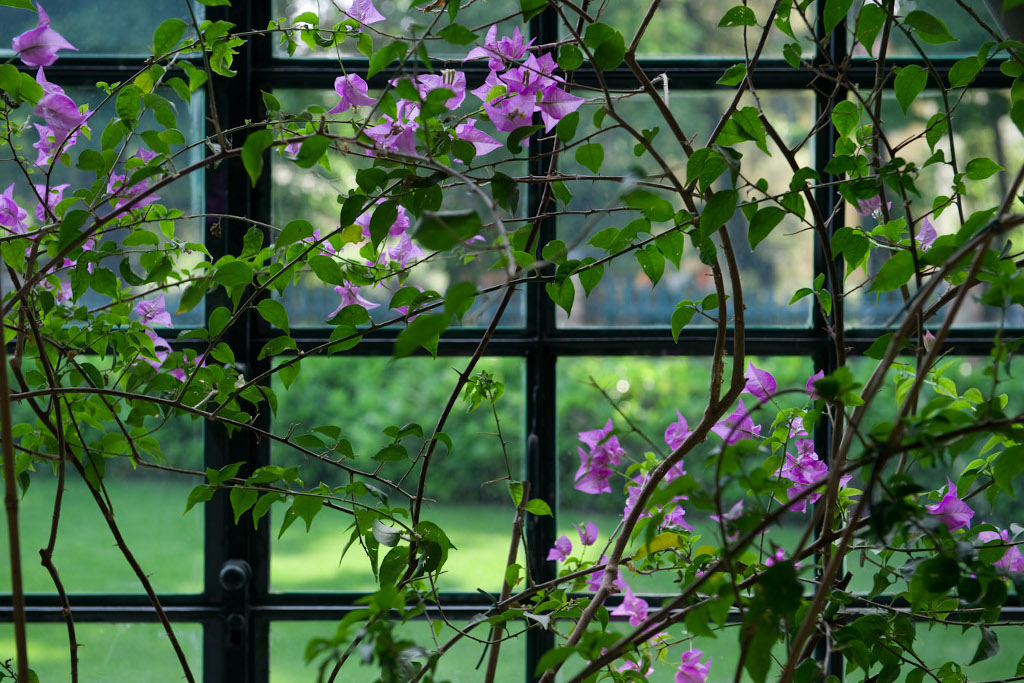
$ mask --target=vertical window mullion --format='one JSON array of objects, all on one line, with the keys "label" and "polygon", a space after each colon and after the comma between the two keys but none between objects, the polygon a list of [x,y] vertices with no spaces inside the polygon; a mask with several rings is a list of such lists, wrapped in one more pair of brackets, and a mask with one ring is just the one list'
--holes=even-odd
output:
[{"label": "vertical window mullion", "polygon": [[[265,523],[257,531],[247,524],[236,525],[227,492],[222,490],[206,505],[205,574],[205,598],[220,609],[220,619],[207,624],[204,640],[204,679],[228,683],[263,683],[269,679],[269,623],[251,618],[251,602],[262,599],[269,591],[269,526]],[[250,217],[264,222],[269,214],[270,174],[264,174],[253,189],[239,159],[230,159],[206,173],[206,203],[208,213]],[[238,74],[229,79],[214,76],[214,94],[219,126],[224,130],[245,124],[261,106],[259,89],[253,81],[257,60],[264,64],[269,50],[251,41],[241,48],[234,64]],[[242,476],[269,462],[269,442],[243,430],[230,435],[221,425],[205,424],[205,454],[207,466],[217,468],[239,461],[246,463],[238,474]],[[259,321],[251,308],[221,338],[233,351],[237,369],[249,379],[269,368],[269,361],[258,361],[254,342]],[[241,253],[244,236],[251,225],[246,221],[206,218],[206,242],[214,261],[225,255]],[[209,19],[229,21],[239,27],[259,25],[259,16],[269,15],[268,0],[255,3],[236,3],[232,8],[208,8]],[[207,316],[218,306],[233,307],[222,289],[207,296]],[[257,407],[256,428],[270,429],[270,416],[265,403]],[[228,136],[228,145],[240,147],[247,132]],[[206,134],[217,144],[212,120],[208,119]]]}]

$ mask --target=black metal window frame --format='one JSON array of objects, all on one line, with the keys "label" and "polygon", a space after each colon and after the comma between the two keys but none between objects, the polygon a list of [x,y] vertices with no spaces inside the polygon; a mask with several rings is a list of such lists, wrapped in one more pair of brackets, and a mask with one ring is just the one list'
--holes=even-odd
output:
[{"label": "black metal window frame", "polygon": [[[270,627],[276,622],[338,619],[356,606],[357,593],[273,593],[270,588],[270,526],[235,525],[227,495],[219,494],[205,506],[204,591],[194,595],[160,596],[171,622],[203,625],[203,680],[227,683],[264,683],[270,678]],[[557,515],[556,363],[578,356],[711,356],[714,344],[714,331],[684,330],[677,345],[667,328],[561,328],[556,325],[556,309],[539,284],[525,287],[526,322],[522,328],[500,328],[488,348],[489,355],[525,358],[526,476],[532,483],[531,495],[545,499]],[[264,108],[261,91],[301,88],[330,89],[338,72],[335,60],[282,60],[274,57],[271,40],[250,40],[236,60],[237,76],[216,81],[215,98],[222,127],[229,129],[255,117]],[[271,223],[271,174],[267,172],[253,188],[239,161],[230,161],[206,172],[205,203],[211,209]],[[747,328],[746,352],[762,356],[805,354],[814,359],[815,369],[835,369],[824,319],[816,309],[809,326],[802,328]],[[156,618],[144,595],[70,595],[76,622],[153,622]],[[139,60],[67,56],[46,70],[51,80],[66,86],[127,80],[139,69]],[[640,60],[650,74],[666,74],[674,89],[700,91],[721,88],[715,83],[736,59],[658,59]],[[270,462],[269,443],[241,433],[230,437],[217,426],[206,425],[204,441],[206,464],[215,468],[241,460],[254,468]],[[252,377],[268,368],[269,360],[257,360],[257,352],[272,336],[263,321],[250,310],[225,338],[240,366]],[[527,533],[532,575],[539,581],[555,578],[555,565],[543,559],[556,538],[556,518],[529,516]],[[775,59],[762,58],[754,76],[754,85],[761,90],[797,90],[810,88],[814,75]],[[816,63],[847,63],[846,74],[855,85],[871,86],[876,75],[873,61],[846,59],[850,52],[842,23],[829,37],[829,55],[817,54]],[[264,27],[272,19],[271,0],[236,0],[233,7],[206,7],[207,18],[228,20],[240,27]],[[224,220],[217,231],[206,230],[206,242],[213,258],[240,252],[247,225]],[[994,331],[987,329],[959,329],[948,339],[958,355],[988,355]],[[479,341],[480,330],[457,330],[441,336],[439,356],[470,356]],[[26,601],[30,623],[64,621],[56,595],[30,595]],[[555,644],[551,632],[532,629],[527,635],[525,668],[528,682],[540,655]],[[397,331],[386,330],[365,339],[348,353],[369,356],[390,356]],[[468,617],[491,605],[480,594],[448,594],[447,612]],[[531,21],[530,29],[539,44],[554,42],[558,36],[558,15],[549,9]],[[836,133],[829,127],[814,138],[813,166],[822,173],[833,152]],[[885,330],[859,329],[847,332],[847,344],[854,353],[863,351]],[[978,74],[975,87],[1006,88],[1011,81],[991,63]],[[326,341],[331,329],[307,329],[293,335],[302,351]],[[603,74],[608,87],[631,87],[635,80],[625,66]],[[840,198],[826,187],[816,189],[816,199],[827,216]],[[825,249],[815,241],[812,277],[826,271]],[[483,63],[462,65],[470,81],[481,82],[488,71]],[[346,72],[367,76],[366,59],[346,59]],[[930,62],[945,79],[956,59],[939,57]],[[555,238],[556,222],[549,218],[542,227],[540,245]],[[0,598],[0,621],[12,620],[10,595]],[[593,75],[582,69],[574,77],[580,85],[598,85]],[[815,117],[827,113],[829,97],[817,93]],[[842,661],[837,657],[827,662],[828,672],[842,677]],[[827,426],[820,426],[814,436],[820,447],[828,442]],[[540,200],[538,185],[530,185],[529,202],[534,207]],[[222,303],[215,292],[206,300],[207,313]],[[384,85],[387,74],[369,78],[371,87]],[[1024,619],[1020,609],[1007,608],[1006,618]],[[891,59],[892,64],[925,63],[918,59]],[[269,416],[261,416],[261,427],[269,427]],[[537,161],[531,173],[544,174]],[[543,151],[534,140],[530,152]]]}]

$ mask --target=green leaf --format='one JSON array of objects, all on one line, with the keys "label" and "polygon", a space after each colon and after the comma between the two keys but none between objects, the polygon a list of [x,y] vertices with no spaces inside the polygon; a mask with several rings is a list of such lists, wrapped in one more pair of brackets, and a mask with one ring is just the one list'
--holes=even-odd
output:
[{"label": "green leaf", "polygon": [[389,66],[392,62],[405,56],[406,52],[407,46],[403,41],[396,40],[381,48],[374,52],[370,58],[367,77],[372,76]]},{"label": "green leaf", "polygon": [[500,171],[495,171],[490,184],[492,196],[497,204],[506,210],[513,211],[518,207],[520,194],[518,183],[506,174]]},{"label": "green leaf", "polygon": [[345,284],[345,280],[340,267],[335,259],[328,256],[318,254],[308,258],[308,263],[311,269],[321,281],[328,285],[341,286]]},{"label": "green leaf", "polygon": [[735,86],[742,82],[746,75],[746,65],[742,63],[738,63],[728,68],[718,80],[716,84],[728,86]]},{"label": "green leaf", "polygon": [[32,11],[36,11],[34,6],[31,0],[0,0],[0,6],[6,6],[19,9],[24,9]]},{"label": "green leaf", "polygon": [[302,168],[311,168],[319,162],[326,152],[330,144],[330,138],[318,135],[311,138],[306,139],[301,145],[299,152],[294,163]]},{"label": "green leaf", "polygon": [[234,515],[234,523],[237,525],[241,516],[255,504],[260,493],[255,489],[250,488],[232,487],[229,496],[230,501]]},{"label": "green leaf", "polygon": [[627,206],[640,210],[649,221],[656,222],[663,222],[672,220],[675,215],[675,210],[670,202],[663,197],[651,191],[640,189],[635,189],[623,196],[623,200]]},{"label": "green leaf", "polygon": [[142,90],[133,84],[128,84],[123,87],[118,94],[115,103],[115,109],[117,114],[129,128],[133,128],[137,119],[141,112],[142,108]]},{"label": "green leaf", "polygon": [[993,629],[985,626],[980,627],[982,638],[969,665],[973,665],[990,658],[996,655],[999,651],[999,646],[997,634]]},{"label": "green leaf", "polygon": [[938,18],[922,10],[915,10],[908,13],[904,18],[903,23],[915,29],[920,39],[931,44],[941,44],[959,40],[951,35],[946,25]]},{"label": "green leaf", "polygon": [[436,352],[439,336],[448,326],[450,319],[450,315],[437,313],[420,315],[408,325],[406,329],[401,332],[395,342],[393,356],[397,358],[408,356],[421,346],[429,351],[434,356]]},{"label": "green leaf", "polygon": [[268,357],[278,355],[287,350],[296,350],[297,346],[294,340],[288,336],[279,336],[266,343],[261,350],[258,356],[258,360]]},{"label": "green leaf", "polygon": [[253,270],[246,262],[237,261],[230,261],[217,268],[213,275],[213,281],[226,287],[231,287],[251,284],[253,276]]},{"label": "green leaf", "polygon": [[1012,498],[1016,498],[1013,483],[1024,470],[1024,446],[1014,446],[1003,451],[995,462],[993,468],[993,478],[997,486],[1007,492]]},{"label": "green leaf", "polygon": [[580,67],[584,60],[584,56],[581,50],[575,45],[571,43],[566,43],[560,47],[557,63],[559,67],[565,71],[571,71]]},{"label": "green leaf", "polygon": [[543,129],[543,126],[537,125],[521,126],[510,133],[506,141],[506,147],[514,154],[518,154],[523,151],[522,141],[527,139],[534,133]]},{"label": "green leaf", "polygon": [[982,60],[975,56],[969,56],[956,62],[950,70],[949,75],[950,86],[954,88],[965,87],[971,83],[980,71],[983,65]]},{"label": "green leaf", "polygon": [[676,308],[671,317],[671,329],[674,342],[678,344],[678,338],[681,331],[691,320],[696,313],[696,309],[688,305],[681,305]]},{"label": "green leaf", "polygon": [[748,232],[748,239],[751,251],[755,249],[760,242],[764,240],[783,219],[786,213],[781,209],[777,207],[766,207],[757,211],[757,212],[751,220]]},{"label": "green leaf", "polygon": [[417,223],[412,236],[427,249],[438,251],[444,251],[473,237],[483,231],[483,223],[475,210],[462,210],[447,212],[435,212],[427,211],[423,213]]},{"label": "green leaf", "polygon": [[712,195],[706,204],[699,220],[700,234],[701,240],[708,238],[712,233],[726,224],[735,213],[739,196],[736,190],[723,190]]},{"label": "green leaf", "polygon": [[967,164],[965,169],[967,178],[973,180],[982,180],[990,177],[1005,168],[986,157],[980,157],[970,160]]},{"label": "green leaf", "polygon": [[156,56],[161,56],[171,51],[177,46],[185,32],[186,26],[185,22],[177,18],[169,18],[162,22],[157,28],[154,33],[153,40],[153,54]]},{"label": "green leaf", "polygon": [[285,308],[279,301],[267,298],[260,301],[257,305],[257,309],[260,314],[266,321],[282,330],[289,335],[289,321],[287,312]]},{"label": "green leaf", "polygon": [[323,509],[323,500],[319,496],[303,495],[294,495],[291,510],[305,521],[307,532],[311,529],[311,524],[316,515]]},{"label": "green leaf", "polygon": [[899,69],[894,82],[894,88],[896,99],[904,113],[908,113],[910,106],[926,85],[928,80],[928,74],[920,65],[909,65]]},{"label": "green leaf", "polygon": [[535,16],[541,13],[547,6],[547,0],[519,0],[520,7],[523,17],[523,22],[528,22]]},{"label": "green leaf", "polygon": [[676,267],[677,271],[680,267],[682,255],[685,247],[685,238],[682,232],[678,230],[671,230],[660,235],[654,240],[660,252]]},{"label": "green leaf", "polygon": [[279,235],[275,243],[275,247],[280,249],[300,240],[309,238],[313,236],[314,230],[313,226],[307,221],[303,220],[293,220],[286,225]]},{"label": "green leaf", "polygon": [[907,283],[913,274],[914,266],[910,251],[903,250],[897,253],[884,263],[875,277],[868,291],[886,292],[894,290]]},{"label": "green leaf", "polygon": [[524,507],[525,511],[532,514],[540,516],[552,516],[552,512],[550,506],[544,500],[535,498],[528,501]]},{"label": "green leaf", "polygon": [[273,143],[273,135],[271,131],[263,129],[252,132],[246,139],[243,145],[241,155],[244,166],[251,179],[252,186],[255,187],[256,183],[262,172],[264,151]]},{"label": "green leaf", "polygon": [[451,44],[461,46],[468,45],[474,42],[479,36],[467,28],[459,24],[451,24],[440,30],[437,34]]},{"label": "green leaf", "polygon": [[61,223],[59,231],[59,248],[63,249],[69,245],[82,234],[82,228],[91,215],[88,211],[81,209],[76,209],[66,212]]},{"label": "green leaf", "polygon": [[844,100],[836,104],[833,109],[831,117],[832,122],[840,136],[847,137],[859,126],[859,109],[856,104],[848,100]]},{"label": "green leaf", "polygon": [[662,253],[653,245],[636,251],[636,258],[642,269],[645,274],[651,280],[652,286],[656,286],[661,278],[665,268],[665,259]]},{"label": "green leaf", "polygon": [[579,146],[576,150],[575,157],[577,162],[595,174],[599,173],[604,159],[604,150],[602,145],[598,143],[591,143]]},{"label": "green leaf", "polygon": [[572,140],[576,133],[580,118],[578,110],[568,114],[561,119],[556,126],[556,133],[560,141],[567,144]]},{"label": "green leaf", "polygon": [[202,4],[208,6],[230,6],[231,3],[230,0],[197,0]]},{"label": "green leaf", "polygon": [[723,16],[718,25],[720,27],[757,26],[756,16],[753,11],[748,7],[740,5],[730,8]]},{"label": "green leaf", "polygon": [[826,0],[823,12],[823,20],[826,33],[832,32],[846,17],[853,3],[853,0]]},{"label": "green leaf", "polygon": [[211,500],[215,494],[215,490],[210,486],[203,484],[193,488],[188,497],[186,502],[186,506],[183,514],[187,514],[196,504]]}]

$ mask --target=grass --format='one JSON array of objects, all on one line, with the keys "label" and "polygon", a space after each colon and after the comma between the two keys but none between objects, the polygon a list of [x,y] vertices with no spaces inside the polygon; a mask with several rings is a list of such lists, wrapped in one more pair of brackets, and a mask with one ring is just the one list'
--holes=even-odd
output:
[{"label": "grass", "polygon": [[[110,492],[124,536],[161,593],[200,592],[202,576],[202,513],[198,510],[182,515],[189,483],[142,478],[134,480],[110,479]],[[315,519],[312,534],[297,522],[281,539],[272,541],[271,578],[273,591],[367,591],[374,587],[368,561],[356,547],[339,563],[341,551],[348,539],[347,517],[326,511]],[[142,590],[119,554],[86,489],[73,481],[68,488],[55,559],[71,593],[136,593]],[[447,530],[456,549],[438,587],[451,591],[498,590],[507,553],[512,516],[511,503],[504,506],[453,505],[426,510],[424,516]],[[174,656],[160,627],[154,624],[78,624],[83,681],[180,680]],[[315,668],[304,663],[303,651],[310,637],[333,635],[333,622],[274,622],[271,628],[271,680],[275,683],[307,683],[316,679]],[[24,567],[28,592],[52,593],[48,578],[34,558],[49,532],[53,482],[39,476],[20,505]],[[68,668],[64,626],[59,624],[29,624],[30,660],[44,682],[66,680]],[[934,667],[951,660],[967,664],[978,643],[977,629],[962,634],[959,629],[918,625],[917,652]],[[712,680],[731,680],[736,661],[738,632],[729,627],[716,639],[703,639],[693,644],[713,657]],[[439,676],[452,681],[476,681],[483,675],[476,669],[483,647],[467,639],[447,656]],[[1000,629],[1004,648],[995,658],[965,669],[972,680],[992,680],[1007,676],[1019,656],[1011,645],[1019,626]],[[566,509],[558,530],[571,538],[577,555],[581,549],[571,521],[595,520],[602,532],[597,545],[585,549],[587,559],[595,559],[617,520],[613,515],[594,515]],[[523,681],[523,641],[505,643],[498,681]],[[201,670],[202,631],[199,625],[179,624],[175,627],[195,670]],[[672,594],[678,590],[669,573],[633,578],[629,581],[637,591]],[[419,620],[398,628],[428,650],[436,645],[429,624]],[[670,682],[685,642],[672,650],[650,680]],[[373,681],[374,668],[353,662],[344,680]],[[10,657],[14,650],[11,625],[0,626],[0,658]],[[794,541],[798,528],[775,528],[769,537],[784,546]],[[9,569],[0,562],[0,582],[9,586]],[[436,639],[444,643],[452,633],[447,628]],[[671,628],[673,638],[683,637],[681,628]],[[714,531],[704,530],[708,540]]]}]

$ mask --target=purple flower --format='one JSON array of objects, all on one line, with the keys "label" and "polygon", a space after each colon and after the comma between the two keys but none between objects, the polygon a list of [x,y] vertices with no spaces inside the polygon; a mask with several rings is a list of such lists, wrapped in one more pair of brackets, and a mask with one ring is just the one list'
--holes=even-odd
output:
[{"label": "purple flower", "polygon": [[399,241],[398,245],[389,248],[388,253],[389,258],[394,261],[398,261],[401,267],[405,268],[408,261],[424,256],[424,252],[412,242],[408,234],[402,234]]},{"label": "purple flower", "polygon": [[376,100],[366,95],[368,91],[368,85],[361,77],[355,74],[335,78],[334,86],[337,93],[341,99],[337,105],[326,113],[343,113],[353,106],[376,105]]},{"label": "purple flower", "polygon": [[928,330],[926,330],[923,336],[922,343],[926,351],[930,352],[934,346],[936,341],[936,337]]},{"label": "purple flower", "polygon": [[574,488],[582,492],[592,494],[611,493],[611,488],[609,481],[615,470],[608,466],[606,461],[586,452],[581,448],[577,448],[580,459],[580,465],[574,477]]},{"label": "purple flower", "polygon": [[550,132],[560,119],[576,110],[585,102],[585,98],[579,97],[559,88],[552,88],[547,91],[538,106],[545,128],[545,132]]},{"label": "purple flower", "polygon": [[89,115],[79,111],[78,107],[71,98],[66,95],[60,87],[49,83],[46,79],[41,67],[37,73],[37,80],[44,89],[45,94],[36,105],[33,111],[35,115],[42,117],[48,126],[53,137],[53,149],[58,148],[67,140],[70,133],[84,123]]},{"label": "purple flower", "polygon": [[[455,126],[455,134],[459,139],[473,144],[477,156],[481,156],[501,148],[505,145],[496,140],[488,134],[481,131],[475,127],[476,120],[471,118],[464,123]],[[461,159],[455,159],[461,162]]]},{"label": "purple flower", "polygon": [[628,586],[625,590],[625,596],[621,604],[612,611],[610,615],[617,616],[629,616],[629,622],[631,626],[638,626],[647,619],[649,605],[646,601],[635,596]]},{"label": "purple flower", "polygon": [[681,663],[675,676],[675,683],[705,683],[709,674],[712,659],[709,657],[706,663],[701,664],[699,661],[704,653],[698,649],[694,649],[681,654]]},{"label": "purple flower", "polygon": [[937,232],[927,216],[922,221],[920,229],[915,237],[917,247],[923,252],[927,252],[931,247],[933,243],[938,237]]},{"label": "purple flower", "polygon": [[446,89],[453,92],[453,96],[446,101],[446,107],[450,110],[455,110],[465,100],[466,86],[466,76],[464,72],[452,69],[443,69],[437,74],[425,74],[416,77],[415,82],[420,96],[425,99],[429,92],[438,89]]},{"label": "purple flower", "polygon": [[53,215],[55,207],[63,198],[63,191],[71,185],[63,184],[51,187],[47,190],[45,185],[39,184],[34,184],[37,195],[44,198],[44,203],[39,203],[35,210],[35,214],[38,220],[42,222],[47,222],[47,214]]},{"label": "purple flower", "polygon": [[78,50],[59,34],[50,28],[50,19],[41,5],[37,5],[38,11],[38,22],[37,27],[15,37],[12,41],[12,48],[26,66],[48,66],[54,63],[57,58],[56,52],[61,49]]},{"label": "purple flower", "polygon": [[686,496],[681,496],[674,499],[659,510],[663,513],[666,508],[672,506],[671,510],[664,514],[663,520],[661,526],[678,526],[688,531],[693,531],[694,527],[685,520],[685,510],[682,505],[682,501],[687,500]]},{"label": "purple flower", "polygon": [[499,71],[504,69],[506,60],[511,61],[517,61],[523,57],[534,41],[524,42],[523,37],[518,27],[514,27],[512,37],[504,36],[499,40],[497,36],[497,24],[492,24],[485,37],[485,46],[475,46],[462,61],[468,61],[485,58],[489,59],[488,65],[491,71]]},{"label": "purple flower", "polygon": [[342,13],[353,19],[354,19],[365,25],[377,23],[386,19],[374,6],[370,0],[352,0],[348,9],[342,10]]},{"label": "purple flower", "polygon": [[139,316],[142,324],[148,327],[151,327],[156,324],[168,327],[173,327],[171,318],[165,307],[165,297],[162,292],[158,296],[150,300],[142,300],[134,309],[134,313]]},{"label": "purple flower", "polygon": [[[1024,556],[1018,546],[1014,545],[1007,549],[1002,558],[994,563],[994,567],[999,567],[1010,572],[1024,572]],[[1004,529],[998,532],[992,531],[982,531],[978,533],[978,539],[984,543],[992,541],[1000,540],[1007,544],[1011,543],[1009,536],[1008,531]]]},{"label": "purple flower", "polygon": [[[57,141],[51,128],[46,125],[33,124],[37,130],[40,139],[32,145],[38,151],[37,158],[35,162],[35,166],[45,166],[51,163],[55,153],[61,146]],[[76,131],[69,135],[63,145],[63,151],[67,151],[71,147],[77,142],[78,132]]]},{"label": "purple flower", "polygon": [[612,492],[608,481],[614,472],[612,466],[618,465],[625,452],[621,447],[616,436],[610,436],[614,426],[610,418],[603,429],[579,432],[579,438],[590,450],[590,454],[578,447],[581,464],[575,475],[574,488],[587,493],[595,494]]},{"label": "purple flower", "polygon": [[[587,575],[586,582],[589,590],[596,592],[600,587],[605,570],[603,569],[597,569]],[[613,586],[618,589],[624,591],[629,589],[622,575],[621,570],[616,569],[616,577],[613,582]],[[602,555],[599,564],[608,564],[608,556]]]},{"label": "purple flower", "polygon": [[775,378],[767,371],[756,368],[751,361],[749,364],[745,374],[746,382],[744,391],[752,394],[759,399],[760,402],[766,402],[775,392],[777,387]]},{"label": "purple flower", "polygon": [[328,315],[328,319],[335,317],[345,307],[351,305],[359,305],[368,310],[376,308],[380,305],[373,303],[365,299],[358,293],[359,287],[351,283],[346,283],[343,285],[334,287],[335,292],[341,295],[341,301],[338,307]]},{"label": "purple flower", "polygon": [[566,535],[562,535],[555,541],[554,546],[549,552],[546,559],[549,561],[560,561],[565,562],[572,551],[572,545],[570,540]]},{"label": "purple flower", "polygon": [[684,442],[690,432],[687,421],[677,409],[676,411],[678,420],[667,427],[664,434],[664,439],[667,445],[673,450],[678,449]]},{"label": "purple flower", "polygon": [[709,515],[710,519],[717,522],[726,521],[734,521],[742,515],[743,509],[743,500],[739,500],[728,512],[723,513],[721,516],[717,515]]},{"label": "purple flower", "polygon": [[149,358],[144,356],[143,360],[152,366],[155,370],[159,370],[162,364],[167,358],[171,351],[171,347],[169,343],[152,329],[148,327],[144,331],[154,344],[155,360]]},{"label": "purple flower", "polygon": [[937,504],[925,506],[927,510],[938,517],[942,523],[946,525],[951,532],[961,528],[969,527],[971,518],[976,514],[966,503],[957,496],[956,486],[947,476],[947,483],[946,492],[942,499]]},{"label": "purple flower", "polygon": [[[653,675],[655,671],[654,667],[647,661],[645,660],[642,668],[641,664],[633,661],[626,660],[616,669],[618,672],[633,671],[639,672],[643,675],[649,677]],[[644,668],[646,668],[646,673],[644,673]]]},{"label": "purple flower", "polygon": [[17,233],[22,233],[26,232],[28,228],[24,221],[27,216],[27,211],[21,208],[14,200],[13,196],[14,182],[0,195],[0,225],[7,229],[8,232]]},{"label": "purple flower", "polygon": [[730,445],[744,438],[751,438],[760,435],[761,426],[754,424],[745,407],[741,398],[738,403],[737,410],[722,421],[715,424],[711,430],[722,438],[726,445]]},{"label": "purple flower", "polygon": [[513,93],[503,96],[497,97],[484,104],[484,109],[491,121],[500,132],[511,132],[521,127],[529,125],[537,105],[536,96],[532,93]]},{"label": "purple flower", "polygon": [[[399,205],[397,209],[396,218],[389,228],[388,235],[392,237],[403,236],[410,225],[410,219],[406,216],[405,207]],[[360,226],[364,229],[362,234],[364,239],[370,239],[371,236],[369,228],[372,216],[372,212],[368,211],[360,215],[353,223]],[[383,199],[376,201],[376,205],[382,203]]]},{"label": "purple flower", "polygon": [[785,558],[786,553],[784,548],[780,547],[775,550],[775,552],[771,555],[764,559],[764,565],[768,567],[772,566],[778,562],[783,561]]},{"label": "purple flower", "polygon": [[[128,175],[112,173],[108,182],[107,192],[111,195],[110,199],[115,202],[115,208],[120,208],[145,192],[148,188],[148,178],[143,179],[130,186],[126,185],[128,181]],[[150,195],[135,203],[133,208],[138,209],[160,200],[158,195]]]},{"label": "purple flower", "polygon": [[413,120],[419,113],[418,107],[408,101],[401,101],[398,105],[396,114],[397,118],[393,118],[387,115],[382,115],[382,122],[365,130],[367,136],[371,138],[382,151],[396,151],[411,155],[416,155],[415,144],[415,132],[420,125]]},{"label": "purple flower", "polygon": [[824,378],[824,370],[819,370],[818,372],[811,375],[806,384],[805,390],[811,400],[816,400],[821,397],[816,392],[814,388],[814,384],[816,381]]},{"label": "purple flower", "polygon": [[[869,199],[861,200],[857,200],[858,207],[856,211],[858,214],[865,217],[870,215],[878,218],[881,211],[881,195],[877,195]],[[891,209],[892,203],[886,202],[887,209]]]},{"label": "purple flower", "polygon": [[53,292],[55,303],[62,303],[70,301],[73,299],[73,292],[69,282],[59,281],[58,287]]},{"label": "purple flower", "polygon": [[593,545],[596,541],[598,534],[598,527],[592,522],[587,522],[582,526],[575,524],[573,524],[579,535],[581,545],[586,546]]},{"label": "purple flower", "polygon": [[790,419],[789,424],[788,436],[791,438],[804,436],[805,437],[809,435],[805,428],[803,422],[803,418],[799,416],[795,416]]}]

